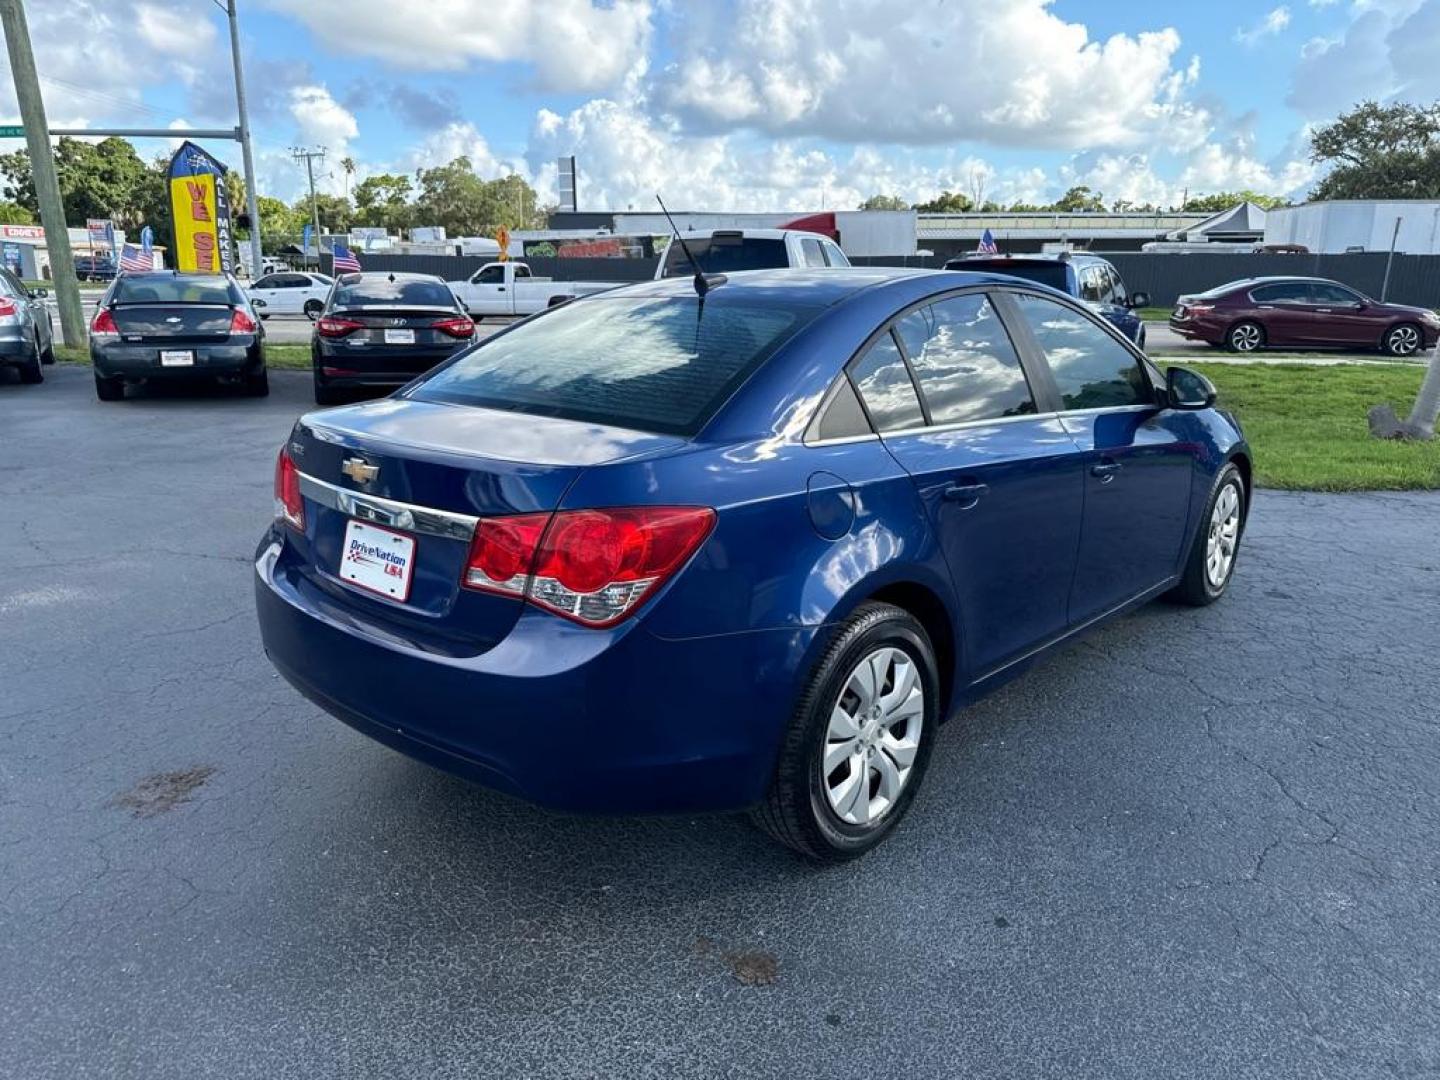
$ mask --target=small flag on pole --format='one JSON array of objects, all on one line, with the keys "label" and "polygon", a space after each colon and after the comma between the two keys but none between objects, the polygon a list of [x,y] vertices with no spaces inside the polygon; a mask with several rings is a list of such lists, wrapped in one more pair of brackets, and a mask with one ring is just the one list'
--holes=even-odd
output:
[{"label": "small flag on pole", "polygon": [[128,243],[122,247],[119,263],[121,271],[132,272],[141,272],[153,270],[153,256]]},{"label": "small flag on pole", "polygon": [[153,251],[153,241],[154,235],[153,230],[149,225],[145,225],[141,230],[140,236],[141,246],[141,250],[148,255]]},{"label": "small flag on pole", "polygon": [[988,227],[984,231],[975,252],[982,254],[998,254],[998,247],[990,229]]},{"label": "small flag on pole", "polygon": [[336,242],[333,246],[333,273],[357,273],[362,269],[357,257],[343,244]]}]

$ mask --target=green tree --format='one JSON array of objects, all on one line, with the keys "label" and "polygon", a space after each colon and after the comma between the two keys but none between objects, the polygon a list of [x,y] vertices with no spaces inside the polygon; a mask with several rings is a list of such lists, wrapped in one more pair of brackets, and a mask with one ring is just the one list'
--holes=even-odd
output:
[{"label": "green tree", "polygon": [[533,189],[517,174],[486,182],[476,174],[468,158],[460,157],[445,165],[418,171],[417,176],[419,189],[414,210],[415,224],[443,226],[451,236],[493,235],[501,225],[512,228],[538,225],[543,219]]},{"label": "green tree", "polygon": [[413,208],[411,204],[412,184],[409,176],[394,174],[375,174],[364,179],[354,189],[354,199],[357,210],[357,222],[365,226],[401,229],[410,227],[413,219]]},{"label": "green tree", "polygon": [[1059,212],[1097,212],[1104,211],[1105,207],[1102,196],[1083,184],[1070,187],[1062,197],[1049,207],[1042,209],[1049,209]]},{"label": "green tree", "polygon": [[35,216],[30,210],[14,202],[4,201],[0,203],[0,224],[13,225],[21,225],[34,224]]},{"label": "green tree", "polygon": [[1310,194],[1317,199],[1440,198],[1440,102],[1424,106],[1401,103],[1384,106],[1368,100],[1312,133],[1310,158],[1313,163],[1332,166]]},{"label": "green tree", "polygon": [[351,179],[357,170],[357,164],[353,157],[347,156],[341,160],[340,164],[345,177],[345,195],[347,199],[350,197],[350,185]]},{"label": "green tree", "polygon": [[960,213],[972,211],[975,207],[970,197],[957,191],[953,193],[947,190],[942,192],[940,196],[927,202],[915,204],[914,208],[917,212],[926,213]]},{"label": "green tree", "polygon": [[875,194],[863,201],[859,206],[858,210],[878,210],[901,211],[910,209],[910,205],[896,195],[889,195]]},{"label": "green tree", "polygon": [[[325,233],[346,233],[354,222],[354,208],[347,197],[323,193],[316,193],[315,200],[321,231]],[[296,201],[292,211],[299,216],[302,225],[311,221],[311,207],[310,198],[307,194]]]},{"label": "green tree", "polygon": [[1239,191],[1215,193],[1210,195],[1190,197],[1181,208],[1185,212],[1218,213],[1248,201],[1266,210],[1287,204],[1287,200],[1281,196],[1267,195],[1247,189]]}]

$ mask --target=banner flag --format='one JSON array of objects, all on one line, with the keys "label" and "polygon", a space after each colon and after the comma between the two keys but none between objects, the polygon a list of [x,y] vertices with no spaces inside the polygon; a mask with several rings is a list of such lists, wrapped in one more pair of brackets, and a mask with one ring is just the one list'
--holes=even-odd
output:
[{"label": "banner flag", "polygon": [[182,271],[234,273],[230,209],[224,183],[226,167],[203,149],[186,140],[176,151],[170,162],[169,177],[175,236],[175,266]]}]

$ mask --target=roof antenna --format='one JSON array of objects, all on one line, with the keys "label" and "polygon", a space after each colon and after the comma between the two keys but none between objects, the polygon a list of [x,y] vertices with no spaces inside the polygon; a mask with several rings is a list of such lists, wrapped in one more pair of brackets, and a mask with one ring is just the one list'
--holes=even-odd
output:
[{"label": "roof antenna", "polygon": [[689,248],[659,194],[657,192],[657,201],[671,226],[674,237],[681,247],[694,272],[694,289],[702,304],[706,295],[711,288],[725,283],[727,279],[724,274],[705,275]]}]

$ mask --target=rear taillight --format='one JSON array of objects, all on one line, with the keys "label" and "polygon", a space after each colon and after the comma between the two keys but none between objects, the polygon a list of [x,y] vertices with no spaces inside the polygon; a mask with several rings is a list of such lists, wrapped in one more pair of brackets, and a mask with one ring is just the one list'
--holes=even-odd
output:
[{"label": "rear taillight", "polygon": [[10,298],[0,297],[0,320],[7,321],[18,317],[19,310],[16,302]]},{"label": "rear taillight", "polygon": [[468,317],[455,317],[438,321],[431,325],[433,329],[438,330],[450,336],[458,338],[464,338],[472,336],[475,331],[475,323]]},{"label": "rear taillight", "polygon": [[1211,304],[1191,304],[1182,306],[1184,310],[1191,314],[1204,314],[1209,313],[1215,310],[1215,305]]},{"label": "rear taillight", "polygon": [[317,331],[321,336],[330,337],[343,337],[359,329],[363,329],[364,324],[355,320],[330,316],[326,316],[319,319],[316,324]]},{"label": "rear taillight", "polygon": [[245,334],[254,333],[257,329],[256,321],[245,311],[237,308],[233,311],[229,334]]},{"label": "rear taillight", "polygon": [[590,627],[608,627],[622,620],[667,579],[697,550],[714,525],[715,511],[705,507],[638,507],[566,511],[481,519],[472,543],[463,583],[469,588],[523,597],[541,607]]},{"label": "rear taillight", "polygon": [[95,314],[90,327],[90,333],[91,337],[100,336],[118,336],[118,328],[110,309],[102,309]]},{"label": "rear taillight", "polygon": [[304,530],[304,507],[300,489],[299,473],[286,447],[282,447],[277,457],[274,479],[275,516],[298,531]]}]

